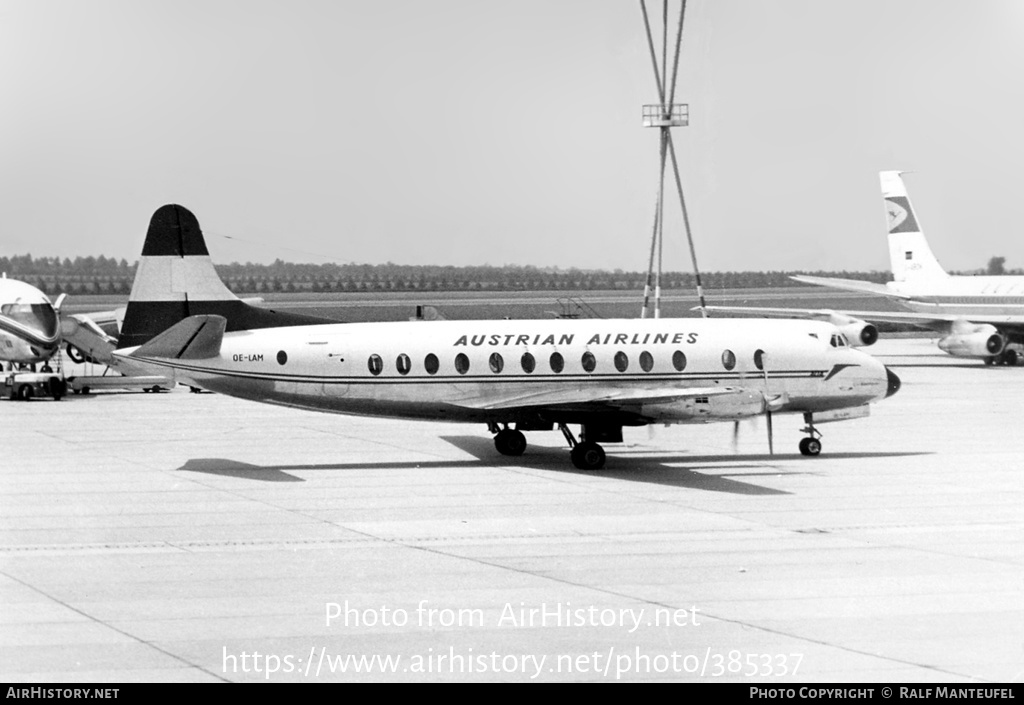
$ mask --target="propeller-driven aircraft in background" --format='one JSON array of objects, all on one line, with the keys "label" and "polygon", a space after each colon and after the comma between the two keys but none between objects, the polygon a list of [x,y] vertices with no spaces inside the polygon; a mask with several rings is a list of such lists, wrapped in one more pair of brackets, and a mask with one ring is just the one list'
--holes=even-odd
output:
[{"label": "propeller-driven aircraft in background", "polygon": [[0,280],[0,361],[19,364],[32,364],[47,362],[60,347],[61,341],[59,315],[59,303],[64,300],[62,296],[55,307],[42,291],[24,282],[8,278],[4,274]]},{"label": "propeller-driven aircraft in background", "polygon": [[[11,397],[26,400],[37,393],[44,393],[59,400],[66,392],[66,384],[59,374],[52,374],[46,363],[59,351],[61,343],[61,331],[59,308],[64,299],[62,294],[54,305],[42,291],[24,282],[8,278],[4,274],[0,279],[0,362],[9,364],[9,371],[3,377],[4,384],[10,388]],[[42,363],[41,373],[35,373],[35,365]],[[32,372],[17,372],[23,367],[31,367]],[[15,373],[20,378],[15,382]]]}]

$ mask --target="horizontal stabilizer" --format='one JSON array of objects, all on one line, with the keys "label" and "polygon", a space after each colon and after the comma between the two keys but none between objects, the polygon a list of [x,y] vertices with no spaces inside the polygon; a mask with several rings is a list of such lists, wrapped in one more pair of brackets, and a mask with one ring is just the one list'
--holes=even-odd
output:
[{"label": "horizontal stabilizer", "polygon": [[571,388],[533,392],[522,392],[501,397],[488,396],[461,402],[460,406],[476,409],[495,410],[523,407],[538,407],[567,406],[581,404],[607,404],[613,406],[664,403],[694,398],[726,395],[740,392],[741,388],[733,387],[655,389],[644,389],[622,388],[610,390],[606,387],[592,389],[580,388]]},{"label": "horizontal stabilizer", "polygon": [[179,359],[193,360],[214,358],[219,356],[227,322],[224,317],[216,315],[197,315],[185,319],[155,337],[132,353],[131,357]]},{"label": "horizontal stabilizer", "polygon": [[792,275],[791,279],[804,283],[851,291],[868,293],[897,298],[910,298],[889,288],[884,284],[880,284],[859,280],[798,275]]}]

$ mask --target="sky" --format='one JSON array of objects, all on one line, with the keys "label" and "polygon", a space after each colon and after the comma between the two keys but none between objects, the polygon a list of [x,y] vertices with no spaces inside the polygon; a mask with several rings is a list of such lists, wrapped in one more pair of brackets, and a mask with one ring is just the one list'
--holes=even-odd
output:
[{"label": "sky", "polygon": [[[646,270],[658,182],[658,134],[641,125],[641,105],[658,102],[639,3],[625,0],[387,0],[0,0],[0,253],[138,259],[150,215],[164,203],[180,203],[198,216],[214,260],[477,265]],[[1024,152],[1024,3],[1017,0],[835,0],[689,0],[675,101],[689,103],[690,125],[673,130],[701,270],[888,270],[879,170],[902,169],[920,222],[941,264],[952,270],[983,268],[991,256],[1005,256],[1007,268],[1024,267],[1024,239],[1020,238]],[[665,270],[691,270],[677,198],[666,200]],[[648,0],[659,41],[662,2]],[[671,37],[680,3],[669,2]]]}]

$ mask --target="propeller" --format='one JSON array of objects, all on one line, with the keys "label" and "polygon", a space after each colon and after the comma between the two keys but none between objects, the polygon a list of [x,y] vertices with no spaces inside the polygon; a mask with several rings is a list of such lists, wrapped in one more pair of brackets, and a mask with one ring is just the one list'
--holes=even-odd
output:
[{"label": "propeller", "polygon": [[[761,371],[764,382],[764,391],[762,392],[764,413],[766,420],[768,439],[769,454],[774,456],[774,439],[773,428],[772,405],[778,401],[770,396],[768,374],[765,362],[766,353],[759,349],[754,354],[755,363]],[[732,443],[734,452],[737,452],[740,432],[740,420],[735,420],[733,427]],[[748,379],[745,372],[741,370],[740,375],[741,382]],[[756,416],[750,419],[756,425]]]},{"label": "propeller", "polygon": [[774,456],[773,437],[773,424],[771,402],[769,392],[769,381],[767,365],[765,361],[766,353],[762,350],[755,351],[755,362],[759,361],[759,365],[763,373],[765,388],[764,394],[765,402],[765,413],[767,426],[769,454]]}]

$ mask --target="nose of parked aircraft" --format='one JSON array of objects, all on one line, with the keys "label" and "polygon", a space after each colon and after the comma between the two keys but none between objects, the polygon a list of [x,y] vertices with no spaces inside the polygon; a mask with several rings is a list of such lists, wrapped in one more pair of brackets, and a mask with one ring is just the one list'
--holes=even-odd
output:
[{"label": "nose of parked aircraft", "polygon": [[887,389],[886,398],[890,397],[896,393],[901,388],[901,380],[890,368],[886,367],[887,379]]}]

